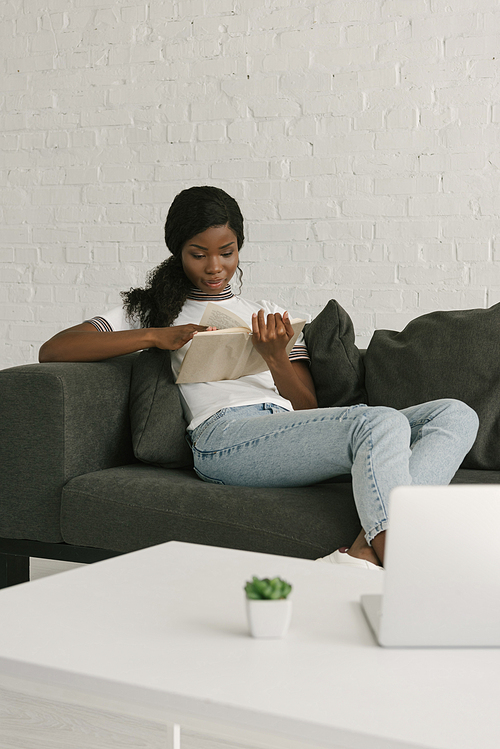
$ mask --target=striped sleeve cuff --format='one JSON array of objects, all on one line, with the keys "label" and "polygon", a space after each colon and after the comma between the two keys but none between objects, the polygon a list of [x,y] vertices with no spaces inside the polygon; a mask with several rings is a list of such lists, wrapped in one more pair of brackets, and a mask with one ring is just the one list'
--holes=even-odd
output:
[{"label": "striped sleeve cuff", "polygon": [[290,361],[297,361],[302,360],[306,361],[310,363],[310,357],[307,348],[304,344],[296,344],[292,349],[289,355]]},{"label": "striped sleeve cuff", "polygon": [[92,324],[98,331],[103,332],[113,332],[113,329],[109,323],[105,318],[101,317],[94,317],[94,318],[86,320],[84,322]]}]

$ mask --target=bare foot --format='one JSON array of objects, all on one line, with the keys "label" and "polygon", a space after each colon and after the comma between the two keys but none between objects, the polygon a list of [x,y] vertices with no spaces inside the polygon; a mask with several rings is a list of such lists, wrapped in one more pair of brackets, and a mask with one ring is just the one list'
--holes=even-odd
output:
[{"label": "bare foot", "polygon": [[381,566],[379,558],[372,547],[366,542],[364,530],[362,529],[358,536],[350,547],[347,552],[350,556],[368,561],[379,566]]}]

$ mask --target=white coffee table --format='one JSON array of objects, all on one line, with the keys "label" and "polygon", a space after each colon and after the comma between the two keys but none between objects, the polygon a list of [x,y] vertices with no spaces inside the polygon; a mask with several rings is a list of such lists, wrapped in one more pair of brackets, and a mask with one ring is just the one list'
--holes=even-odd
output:
[{"label": "white coffee table", "polygon": [[[367,749],[497,749],[500,745],[500,649],[384,650],[376,645],[359,606],[360,594],[381,592],[383,573],[332,566],[296,559],[173,542],[0,591],[0,686],[64,702],[102,709],[205,732],[227,740],[240,740],[260,747]],[[253,576],[282,576],[293,584],[294,611],[290,632],[284,640],[256,640],[248,636],[245,616],[243,584]],[[178,744],[176,731],[171,728],[171,746]]]}]

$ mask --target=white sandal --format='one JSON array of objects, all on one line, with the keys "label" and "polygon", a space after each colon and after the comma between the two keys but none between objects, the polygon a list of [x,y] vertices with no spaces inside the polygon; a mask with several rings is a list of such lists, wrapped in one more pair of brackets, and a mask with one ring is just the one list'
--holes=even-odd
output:
[{"label": "white sandal", "polygon": [[327,556],[314,560],[320,562],[325,562],[333,564],[345,564],[356,567],[366,569],[382,571],[384,568],[366,560],[351,556],[347,552],[342,552],[338,549]]}]

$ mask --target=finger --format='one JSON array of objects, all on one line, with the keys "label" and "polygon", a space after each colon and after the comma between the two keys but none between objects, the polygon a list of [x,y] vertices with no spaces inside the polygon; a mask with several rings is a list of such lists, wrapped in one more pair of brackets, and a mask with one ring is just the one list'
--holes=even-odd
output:
[{"label": "finger", "polygon": [[286,337],[287,339],[290,337],[287,328],[286,323],[283,317],[278,313],[276,313],[275,316],[276,323],[276,327],[275,331],[276,333],[276,337]]},{"label": "finger", "polygon": [[267,328],[266,319],[265,313],[263,309],[258,310],[258,320],[259,330],[261,338],[265,337],[267,332]]},{"label": "finger", "polygon": [[279,335],[282,335],[285,331],[285,327],[283,319],[280,313],[275,313],[274,318],[275,316],[275,322],[276,330]]},{"label": "finger", "polygon": [[294,330],[292,324],[291,324],[288,312],[286,311],[283,315],[283,322],[288,336],[291,337],[294,335]]},{"label": "finger", "polygon": [[257,313],[253,313],[252,316],[252,331],[253,335],[257,338],[260,338],[260,336],[259,321]]},{"label": "finger", "polygon": [[276,322],[277,324],[276,318],[274,314],[268,314],[267,319],[267,331],[270,336],[274,337],[274,336],[276,332]]}]

